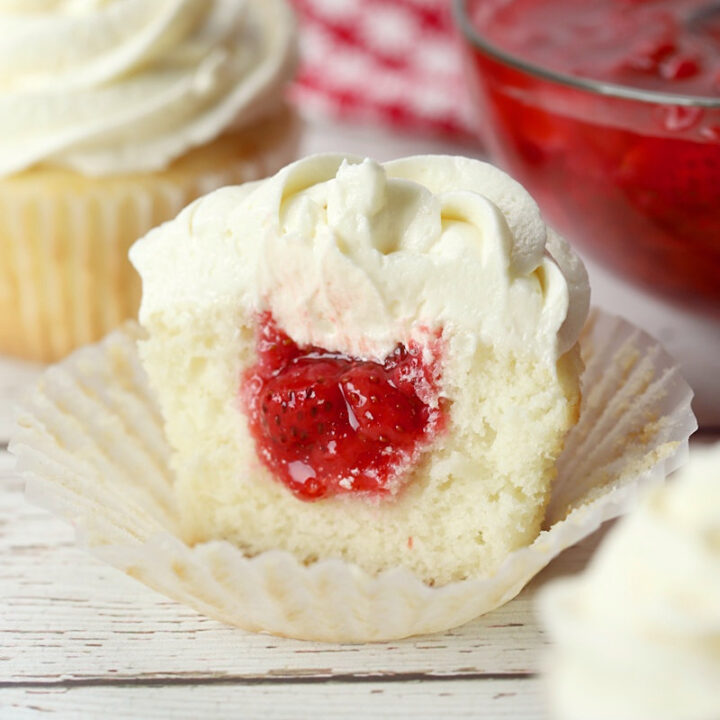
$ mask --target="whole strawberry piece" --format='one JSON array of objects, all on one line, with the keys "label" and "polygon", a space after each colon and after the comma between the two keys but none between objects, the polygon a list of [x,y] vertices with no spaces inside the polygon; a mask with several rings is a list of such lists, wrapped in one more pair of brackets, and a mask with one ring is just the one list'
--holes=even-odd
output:
[{"label": "whole strawberry piece", "polygon": [[392,381],[388,381],[387,372],[382,368],[374,364],[362,364],[348,370],[340,379],[344,397],[352,413],[352,423],[359,436],[367,440],[383,443],[391,443],[396,447],[411,443],[427,422],[427,408],[414,393],[402,392]]},{"label": "whole strawberry piece", "polygon": [[266,383],[258,400],[262,429],[266,437],[273,442],[290,448],[311,445],[332,438],[342,427],[346,413],[345,403],[338,382],[339,368],[333,363],[316,360],[293,364]]}]

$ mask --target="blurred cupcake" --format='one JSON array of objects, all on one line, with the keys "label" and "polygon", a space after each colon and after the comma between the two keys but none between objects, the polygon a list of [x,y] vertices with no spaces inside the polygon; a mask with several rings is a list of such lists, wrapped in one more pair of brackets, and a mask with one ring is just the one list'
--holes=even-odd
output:
[{"label": "blurred cupcake", "polygon": [[152,227],[173,216],[192,199],[218,187],[268,176],[293,157],[297,138],[297,121],[283,102],[283,90],[293,71],[295,56],[294,20],[285,0],[160,0],[62,1],[42,4],[0,0],[0,226],[0,352],[48,362],[77,346],[99,338],[125,318],[136,314],[140,295],[139,282],[127,259],[128,246]]},{"label": "blurred cupcake", "polygon": [[625,720],[707,720],[720,717],[720,446],[693,450],[690,461],[672,482],[647,495],[642,505],[610,534],[584,576],[563,580],[549,587],[541,598],[540,611],[556,647],[548,665],[554,717],[564,720]]}]

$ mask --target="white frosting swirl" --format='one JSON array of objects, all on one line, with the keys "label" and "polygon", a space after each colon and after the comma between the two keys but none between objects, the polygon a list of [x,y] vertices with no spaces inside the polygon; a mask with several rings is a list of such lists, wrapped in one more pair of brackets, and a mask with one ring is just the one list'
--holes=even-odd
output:
[{"label": "white frosting swirl", "polygon": [[558,236],[549,239],[536,204],[521,186],[498,169],[480,161],[444,156],[422,156],[385,163],[321,154],[294,163],[267,180],[237,188],[225,188],[198,200],[171,222],[151,232],[131,249],[131,259],[143,278],[142,323],[148,326],[165,313],[196,313],[226,301],[246,309],[270,309],[278,323],[300,344],[312,344],[362,357],[385,358],[398,341],[423,340],[419,333],[441,327],[448,336],[465,338],[467,347],[480,341],[498,349],[532,355],[551,365],[576,342],[588,309],[589,289],[583,265]]},{"label": "white frosting swirl", "polygon": [[551,585],[542,597],[541,612],[557,646],[551,665],[551,687],[559,719],[707,720],[720,717],[720,443],[712,448],[694,448],[689,463],[666,486],[652,492],[640,507],[618,525],[602,545],[585,575]]},{"label": "white frosting swirl", "polygon": [[188,149],[213,139],[230,126],[250,123],[277,106],[295,61],[294,21],[285,0],[0,0],[0,176],[11,174],[42,162],[71,168],[92,175],[161,169]]}]

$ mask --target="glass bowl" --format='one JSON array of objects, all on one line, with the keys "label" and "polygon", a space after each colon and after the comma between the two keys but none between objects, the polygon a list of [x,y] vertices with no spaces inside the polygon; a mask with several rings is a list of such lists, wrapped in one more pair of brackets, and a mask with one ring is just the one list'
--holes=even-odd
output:
[{"label": "glass bowl", "polygon": [[472,22],[470,12],[481,0],[454,0],[454,16],[461,31],[468,79],[477,109],[478,130],[490,154],[533,193],[549,221],[565,236],[607,266],[648,289],[673,300],[720,317],[720,98],[696,97],[650,91],[557,73],[518,58],[494,46]]}]

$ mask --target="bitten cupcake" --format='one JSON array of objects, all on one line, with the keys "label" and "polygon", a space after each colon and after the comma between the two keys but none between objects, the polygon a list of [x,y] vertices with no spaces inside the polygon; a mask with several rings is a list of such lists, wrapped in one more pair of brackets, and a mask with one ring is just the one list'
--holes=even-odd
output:
[{"label": "bitten cupcake", "polygon": [[553,718],[560,720],[707,720],[720,717],[720,446],[692,449],[689,462],[666,485],[650,491],[639,507],[612,530],[582,576],[561,580],[547,588],[541,598],[540,611],[555,645],[547,661]]},{"label": "bitten cupcake", "polygon": [[519,185],[494,167],[467,158],[430,156],[381,163],[326,154],[298,161],[268,179],[213,191],[133,245],[130,257],[143,276],[142,325],[129,321],[95,345],[81,348],[42,374],[22,403],[10,449],[17,457],[17,470],[27,481],[27,498],[70,520],[87,550],[141,582],[216,619],[242,628],[304,639],[359,642],[399,638],[452,628],[508,602],[558,554],[628,508],[643,485],[656,483],[678,466],[696,424],[690,408],[691,391],[658,343],[627,322],[595,310],[586,319],[589,289],[583,266],[567,245],[545,226],[532,199]]},{"label": "bitten cupcake", "polygon": [[289,161],[295,150],[298,123],[283,101],[283,89],[292,72],[296,53],[293,17],[284,0],[159,0],[116,0],[82,3],[61,0],[43,5],[0,2],[0,264],[0,351],[46,362],[60,357],[76,346],[97,339],[137,310],[141,288],[126,256],[131,243],[158,223],[175,216],[189,201],[217,187],[265,177]]},{"label": "bitten cupcake", "polygon": [[300,160],[265,181],[212,192],[134,245],[130,255],[144,282],[140,319],[149,336],[139,348],[164,416],[185,540],[194,543],[226,538],[250,556],[271,549],[288,550],[304,563],[335,557],[355,564],[372,574],[402,565],[433,586],[494,573],[509,554],[532,543],[541,529],[557,458],[578,415],[580,359],[577,341],[587,315],[589,291],[584,268],[567,244],[547,229],[534,202],[519,184],[494,167],[475,160],[440,156],[413,157],[384,164],[329,154]]}]

